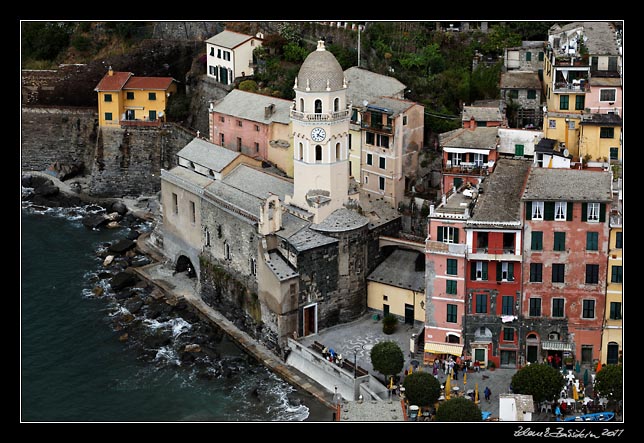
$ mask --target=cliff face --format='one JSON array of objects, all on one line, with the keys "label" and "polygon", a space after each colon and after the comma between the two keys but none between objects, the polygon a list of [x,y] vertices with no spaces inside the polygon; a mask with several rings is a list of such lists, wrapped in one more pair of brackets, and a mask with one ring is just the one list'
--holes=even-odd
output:
[{"label": "cliff face", "polygon": [[110,129],[99,130],[96,111],[90,108],[39,108],[23,107],[21,127],[21,168],[23,172],[48,170],[57,165],[83,164],[88,186],[83,191],[94,197],[112,197],[117,198],[127,196],[152,195],[160,190],[160,168],[169,169],[176,165],[176,153],[186,145],[196,135],[176,125],[169,124],[162,128]]}]

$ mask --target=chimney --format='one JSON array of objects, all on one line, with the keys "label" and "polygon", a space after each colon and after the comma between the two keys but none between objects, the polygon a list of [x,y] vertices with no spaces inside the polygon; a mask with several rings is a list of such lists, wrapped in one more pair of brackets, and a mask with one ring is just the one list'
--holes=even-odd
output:
[{"label": "chimney", "polygon": [[114,72],[112,68],[112,66],[109,66],[108,70],[108,74],[109,76],[113,76]]},{"label": "chimney", "polygon": [[264,112],[265,119],[267,119],[273,114],[274,110],[274,104],[271,104],[265,107],[265,114]]}]

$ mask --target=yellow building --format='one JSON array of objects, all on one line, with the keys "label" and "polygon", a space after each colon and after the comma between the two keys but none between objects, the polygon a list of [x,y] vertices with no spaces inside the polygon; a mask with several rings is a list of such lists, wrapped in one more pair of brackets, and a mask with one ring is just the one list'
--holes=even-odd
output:
[{"label": "yellow building", "polygon": [[99,125],[103,127],[138,126],[159,126],[165,119],[165,115],[168,99],[177,89],[175,80],[171,77],[136,77],[133,73],[114,71],[110,68],[108,72],[101,80],[94,90],[98,93],[98,103]]},{"label": "yellow building", "polygon": [[622,217],[620,213],[612,212],[610,220],[610,230],[607,283],[606,302],[606,307],[602,339],[601,360],[602,363],[614,364],[618,362],[622,352],[623,327],[622,326],[622,314],[623,310],[622,305],[623,296],[622,271],[623,267],[622,254]]},{"label": "yellow building", "polygon": [[414,251],[402,249],[397,249],[367,277],[367,307],[372,310],[380,312],[384,315],[390,314],[403,319],[406,324],[412,325],[416,322],[425,322],[425,259],[424,254]]},{"label": "yellow building", "polygon": [[611,162],[621,162],[622,157],[621,140],[622,118],[616,114],[587,114],[581,121],[579,153],[580,158],[586,158],[590,161],[606,163]]}]

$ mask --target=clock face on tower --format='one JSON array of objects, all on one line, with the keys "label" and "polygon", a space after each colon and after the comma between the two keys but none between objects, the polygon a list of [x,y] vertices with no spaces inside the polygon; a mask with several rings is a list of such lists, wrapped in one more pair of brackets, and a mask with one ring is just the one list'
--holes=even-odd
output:
[{"label": "clock face on tower", "polygon": [[326,136],[326,133],[324,129],[319,127],[315,127],[311,132],[311,137],[313,141],[320,142],[324,140]]}]

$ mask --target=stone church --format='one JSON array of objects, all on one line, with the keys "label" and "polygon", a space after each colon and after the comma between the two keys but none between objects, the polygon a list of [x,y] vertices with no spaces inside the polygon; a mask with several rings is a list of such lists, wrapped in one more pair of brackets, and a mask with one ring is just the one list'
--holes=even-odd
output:
[{"label": "stone church", "polygon": [[400,217],[390,206],[360,198],[360,192],[350,180],[349,161],[349,128],[352,106],[347,100],[347,81],[337,60],[319,40],[317,49],[307,56],[300,69],[294,84],[295,98],[290,112],[293,146],[294,176],[292,180],[271,173],[251,158],[201,139],[195,139],[178,152],[178,166],[161,172],[162,221],[156,230],[164,252],[177,271],[187,270],[195,277],[198,292],[206,303],[221,312],[236,324],[278,354],[283,356],[287,337],[310,335],[334,325],[354,321],[367,311],[367,276],[384,258],[379,247],[379,236],[384,235],[395,236],[400,230]]}]

